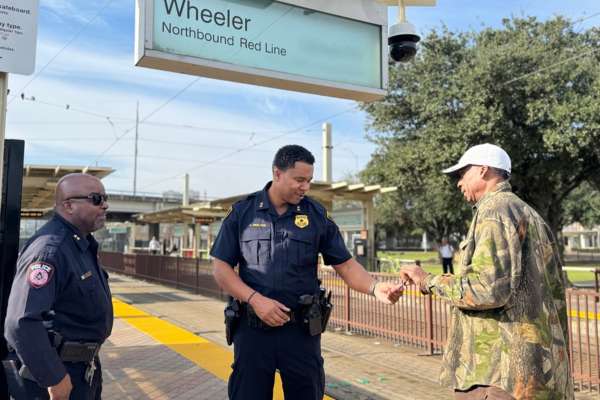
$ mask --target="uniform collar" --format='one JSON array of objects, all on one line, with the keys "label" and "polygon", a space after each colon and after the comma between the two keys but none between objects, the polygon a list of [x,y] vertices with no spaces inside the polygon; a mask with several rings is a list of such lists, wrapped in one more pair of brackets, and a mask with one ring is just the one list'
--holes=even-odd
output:
[{"label": "uniform collar", "polygon": [[[271,210],[276,216],[277,214],[271,203],[269,198],[268,191],[272,184],[272,181],[269,181],[265,186],[259,193],[256,204],[256,210]],[[288,204],[288,209],[284,215],[288,213],[298,214],[302,214],[306,213],[307,206],[306,205],[306,198],[303,198],[300,203],[296,205]]]},{"label": "uniform collar", "polygon": [[256,209],[259,210],[267,210],[271,208],[271,203],[268,194],[268,190],[270,187],[273,181],[269,181],[265,186],[259,193],[258,198],[256,204]]},{"label": "uniform collar", "polygon": [[55,213],[54,218],[65,226],[69,232],[69,235],[76,244],[80,250],[80,251],[85,252],[91,245],[93,249],[97,244],[95,240],[90,233],[86,238],[80,233],[79,229],[57,213]]},{"label": "uniform collar", "polygon": [[486,202],[491,198],[498,194],[498,193],[505,192],[511,192],[512,190],[510,183],[507,181],[503,181],[499,183],[498,183],[495,188],[491,191],[485,194],[473,207],[474,211],[478,209]]}]

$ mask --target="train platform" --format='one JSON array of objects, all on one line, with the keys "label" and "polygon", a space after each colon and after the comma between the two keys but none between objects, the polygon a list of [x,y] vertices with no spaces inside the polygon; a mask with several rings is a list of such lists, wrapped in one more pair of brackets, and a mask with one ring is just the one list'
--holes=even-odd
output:
[{"label": "train platform", "polygon": [[[227,399],[227,381],[233,356],[232,349],[225,344],[223,320],[224,302],[187,291],[112,274],[110,281],[115,309],[115,320],[113,333],[101,352],[104,374],[104,400],[161,399],[187,399],[214,400]],[[418,350],[341,332],[326,332],[321,339],[325,363],[327,399],[346,400],[444,400],[453,398],[451,391],[438,385],[440,357],[421,355]],[[277,378],[273,399],[284,399],[280,382]],[[577,400],[598,399],[598,395],[578,394]]]}]

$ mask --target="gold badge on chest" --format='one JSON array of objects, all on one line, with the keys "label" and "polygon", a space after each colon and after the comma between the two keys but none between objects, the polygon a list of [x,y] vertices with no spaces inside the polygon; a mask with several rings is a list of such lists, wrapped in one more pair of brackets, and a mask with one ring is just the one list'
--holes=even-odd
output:
[{"label": "gold badge on chest", "polygon": [[309,220],[307,215],[296,215],[295,218],[295,225],[300,228],[304,228],[308,226],[309,224]]}]

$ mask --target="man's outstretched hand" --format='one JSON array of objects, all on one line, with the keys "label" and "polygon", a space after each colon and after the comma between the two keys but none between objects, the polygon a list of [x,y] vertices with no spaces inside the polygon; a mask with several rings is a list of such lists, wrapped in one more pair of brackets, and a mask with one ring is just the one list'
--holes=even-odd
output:
[{"label": "man's outstretched hand", "polygon": [[414,284],[420,287],[424,280],[429,274],[423,270],[420,266],[416,265],[410,265],[403,267],[400,271],[400,275],[403,282],[410,283]]},{"label": "man's outstretched hand", "polygon": [[374,290],[374,294],[377,299],[382,302],[386,304],[395,304],[399,299],[402,295],[404,290],[404,283],[382,282],[378,282],[375,286]]}]

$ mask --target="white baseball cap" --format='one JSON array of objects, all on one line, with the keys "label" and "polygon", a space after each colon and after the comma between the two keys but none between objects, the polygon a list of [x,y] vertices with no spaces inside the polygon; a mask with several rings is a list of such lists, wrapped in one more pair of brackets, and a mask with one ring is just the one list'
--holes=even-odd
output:
[{"label": "white baseball cap", "polygon": [[443,170],[442,172],[446,174],[451,174],[469,165],[480,165],[492,167],[504,170],[510,173],[511,171],[511,160],[507,153],[500,147],[489,143],[476,145],[468,149],[462,156],[456,165]]}]

